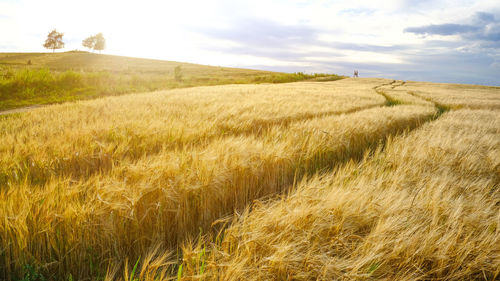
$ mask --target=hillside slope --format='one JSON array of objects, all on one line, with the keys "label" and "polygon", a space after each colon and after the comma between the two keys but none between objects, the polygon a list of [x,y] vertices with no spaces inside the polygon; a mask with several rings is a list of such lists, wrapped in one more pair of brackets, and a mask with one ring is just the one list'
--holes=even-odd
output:
[{"label": "hillside slope", "polygon": [[343,78],[335,75],[308,75],[301,73],[283,73],[246,69],[211,66],[177,62],[97,54],[85,52],[74,51],[59,53],[0,53],[0,110],[9,109],[36,104],[56,103],[136,92],[143,92],[166,89],[208,85],[262,83],[274,83],[291,82],[309,79],[335,80]]},{"label": "hillside slope", "polygon": [[154,74],[171,74],[176,66],[181,66],[186,75],[203,75],[214,74],[219,75],[223,73],[235,76],[257,75],[269,74],[273,72],[254,70],[212,66],[161,60],[139,58],[120,56],[99,54],[81,51],[69,51],[71,52],[51,53],[0,53],[0,66],[9,66],[16,67],[27,66],[29,60],[32,67],[40,68],[45,67],[55,71],[65,71],[69,70],[80,71],[103,71],[133,73]]}]

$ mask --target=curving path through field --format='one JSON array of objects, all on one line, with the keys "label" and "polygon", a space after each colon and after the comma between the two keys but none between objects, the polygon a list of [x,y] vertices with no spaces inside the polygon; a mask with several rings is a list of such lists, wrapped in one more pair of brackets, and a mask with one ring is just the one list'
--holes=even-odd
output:
[{"label": "curving path through field", "polygon": [[[85,253],[102,262],[113,259],[117,260],[144,255],[155,242],[161,241],[165,250],[174,249],[190,238],[197,237],[201,231],[217,230],[213,223],[243,209],[254,201],[291,190],[302,177],[330,171],[348,161],[360,161],[365,154],[394,136],[415,129],[437,118],[431,106],[421,112],[385,94],[384,87],[398,87],[396,80],[373,87],[371,94],[384,96],[387,102],[346,112],[306,113],[258,122],[256,128],[229,131],[221,137],[190,143],[186,154],[181,150],[159,150],[147,148],[149,153],[139,155],[127,163],[113,163],[107,171],[99,162],[92,162],[50,161],[40,166],[28,156],[16,172],[24,181],[12,180],[15,187],[10,190],[19,194],[18,199],[9,194],[5,201],[6,206],[16,206],[23,202],[36,217],[20,218],[19,226],[11,222],[8,230],[0,231],[0,241],[9,241],[8,249],[15,253],[17,245],[28,245],[18,253],[5,258],[5,267],[0,266],[0,273],[19,270],[18,261],[26,260],[31,256],[42,262],[53,272],[65,272],[64,265],[78,265],[79,279],[89,278],[93,268],[87,268]],[[57,223],[43,228],[34,222],[43,217],[57,217]],[[43,188],[34,189],[27,181],[32,178],[42,183]],[[50,179],[66,178],[65,171],[69,172],[67,183]],[[25,112],[34,108],[24,108],[7,114]],[[84,171],[81,175],[75,173],[75,167]],[[58,201],[51,201],[53,194],[58,194]],[[31,228],[20,228],[27,221]],[[6,217],[20,217],[8,213]]]},{"label": "curving path through field", "polygon": [[34,109],[44,107],[48,105],[32,105],[30,106],[22,107],[8,110],[0,111],[0,116],[3,115],[15,114],[16,113],[21,113],[33,110]]}]

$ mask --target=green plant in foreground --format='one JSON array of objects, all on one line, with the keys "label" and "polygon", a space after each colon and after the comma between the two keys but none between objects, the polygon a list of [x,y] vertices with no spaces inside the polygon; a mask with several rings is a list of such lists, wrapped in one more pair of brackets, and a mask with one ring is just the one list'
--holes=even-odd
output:
[{"label": "green plant in foreground", "polygon": [[36,267],[30,264],[26,264],[24,267],[24,273],[23,278],[18,281],[46,281],[46,278],[40,273]]},{"label": "green plant in foreground", "polygon": [[183,264],[181,264],[178,269],[177,276],[177,280],[181,280],[182,276],[183,266]]},{"label": "green plant in foreground", "polygon": [[131,273],[130,279],[128,280],[132,281],[136,281],[139,279],[135,278],[134,278],[137,268],[139,262],[141,257],[139,257],[136,262]]}]

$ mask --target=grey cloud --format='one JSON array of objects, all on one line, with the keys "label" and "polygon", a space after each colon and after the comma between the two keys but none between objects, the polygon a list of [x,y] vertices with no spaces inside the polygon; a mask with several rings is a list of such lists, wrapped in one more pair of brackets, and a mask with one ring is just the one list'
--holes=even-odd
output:
[{"label": "grey cloud", "polygon": [[[498,52],[494,49],[489,49],[484,53],[477,48],[487,48],[482,46],[478,47],[472,44],[471,50],[466,50],[464,42],[440,40],[427,41],[424,47],[405,44],[390,46],[381,46],[373,44],[365,44],[338,42],[326,42],[319,39],[319,35],[327,33],[334,35],[336,31],[326,30],[305,25],[284,25],[268,20],[248,19],[244,20],[240,19],[233,22],[231,26],[223,29],[193,28],[190,31],[199,33],[214,39],[222,39],[238,43],[238,47],[231,44],[220,47],[206,47],[206,49],[236,55],[250,55],[258,57],[275,59],[285,64],[289,62],[291,66],[241,65],[237,66],[251,68],[290,72],[304,71],[309,72],[325,72],[352,75],[352,69],[358,69],[363,76],[395,78],[396,79],[498,85],[500,81],[495,77],[500,77],[500,69],[488,67],[498,62],[490,55]],[[495,24],[491,23],[492,17],[486,14],[478,14],[477,18],[488,24],[488,30],[477,31],[479,24],[453,24],[436,28],[425,29],[426,32],[454,33],[463,36],[489,36],[487,40],[481,39],[482,44],[488,48],[494,48],[500,41],[493,40],[496,33]],[[344,50],[392,54],[400,56],[405,62],[400,64],[378,63],[349,62],[352,55],[342,55]],[[315,47],[321,51],[311,51],[311,47]],[[415,31],[424,32],[423,28]]]},{"label": "grey cloud", "polygon": [[485,54],[463,54],[455,52],[444,54],[420,54],[407,57],[408,63],[396,64],[383,64],[343,62],[308,62],[304,61],[303,67],[289,66],[285,66],[271,67],[263,65],[249,65],[245,67],[289,72],[300,71],[318,71],[336,73],[351,76],[353,69],[358,69],[361,77],[381,77],[404,80],[421,81],[476,84],[489,85],[500,85],[500,69],[494,66],[490,67],[492,60]]},{"label": "grey cloud", "polygon": [[410,47],[405,45],[383,46],[368,44],[361,44],[338,42],[326,42],[318,39],[318,35],[327,33],[331,34],[336,31],[324,30],[320,28],[315,28],[305,25],[284,25],[268,20],[247,19],[235,21],[230,28],[208,29],[193,28],[190,30],[212,38],[228,40],[239,44],[242,46],[234,47],[222,47],[227,51],[240,54],[248,54],[274,58],[295,58],[302,53],[293,50],[293,47],[304,47],[311,46],[328,48],[332,50],[337,49],[342,49],[360,51],[382,52],[387,53],[408,49]]},{"label": "grey cloud", "polygon": [[483,12],[477,12],[475,16],[475,20],[482,23],[488,23],[495,22],[495,15],[491,13]]},{"label": "grey cloud", "polygon": [[498,23],[494,24],[488,25],[483,32],[474,35],[475,38],[488,41],[492,41],[500,43],[500,20]]},{"label": "grey cloud", "polygon": [[406,32],[421,35],[442,35],[446,36],[453,35],[459,35],[464,38],[469,40],[488,41],[500,41],[500,18],[495,16],[494,14],[483,12],[478,12],[473,16],[472,23],[468,24],[464,24],[450,23],[434,25],[434,24],[416,27],[409,27],[403,30]]},{"label": "grey cloud", "polygon": [[332,42],[328,43],[320,42],[321,45],[326,47],[330,47],[340,49],[345,49],[359,51],[364,51],[384,53],[390,53],[392,52],[406,50],[410,48],[410,46],[408,45],[400,45],[384,46],[369,44],[358,44],[350,43],[336,42]]},{"label": "grey cloud", "polygon": [[232,40],[241,43],[255,45],[253,44],[265,45],[272,44],[277,45],[306,42],[309,41],[314,40],[317,35],[317,31],[304,25],[283,25],[267,20],[247,19],[234,22],[232,28],[220,29],[197,29],[196,31],[211,37],[221,39]]},{"label": "grey cloud", "polygon": [[478,31],[480,28],[476,26],[469,25],[453,24],[441,24],[439,25],[430,25],[418,27],[410,27],[405,29],[404,32],[419,34],[426,35],[453,35],[465,33]]},{"label": "grey cloud", "polygon": [[[328,60],[328,54],[314,52],[309,55],[319,57],[324,57],[325,61],[311,61],[304,57],[299,55],[294,58],[290,54],[290,61],[294,61],[294,66],[277,66],[255,65],[246,65],[245,67],[277,71],[292,72],[300,71],[313,72],[328,72],[351,76],[353,69],[358,69],[362,77],[381,77],[406,80],[421,81],[476,84],[489,85],[500,85],[500,69],[494,59],[486,53],[465,53],[454,50],[443,53],[434,53],[425,51],[415,54],[406,54],[404,57],[406,62],[398,64],[370,63]],[[297,67],[295,64],[303,65]]]}]

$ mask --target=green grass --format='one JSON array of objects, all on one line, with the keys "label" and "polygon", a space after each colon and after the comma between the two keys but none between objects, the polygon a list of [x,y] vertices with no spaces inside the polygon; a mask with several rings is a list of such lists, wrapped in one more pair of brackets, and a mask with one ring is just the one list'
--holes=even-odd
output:
[{"label": "green grass", "polygon": [[144,92],[165,89],[210,85],[260,83],[281,83],[307,80],[318,81],[331,81],[344,78],[340,76],[325,74],[283,73],[244,69],[209,66],[176,62],[105,55],[74,51],[76,52],[52,53],[0,53],[0,110],[4,110],[36,104],[56,103],[136,92]]}]

